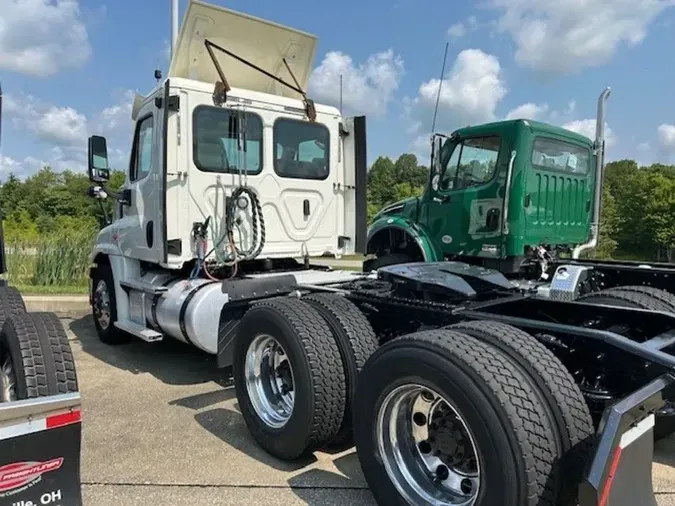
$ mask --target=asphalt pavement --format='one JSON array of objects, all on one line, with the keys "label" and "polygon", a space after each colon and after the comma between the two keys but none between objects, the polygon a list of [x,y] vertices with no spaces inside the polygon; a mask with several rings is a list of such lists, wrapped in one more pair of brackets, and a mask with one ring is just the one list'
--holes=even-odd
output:
[{"label": "asphalt pavement", "polygon": [[[82,470],[84,504],[95,506],[123,506],[154,505],[160,506],[259,505],[374,506],[375,502],[363,478],[357,457],[352,449],[333,454],[319,453],[303,462],[289,464],[270,457],[252,439],[240,415],[229,372],[217,368],[213,358],[172,340],[152,344],[136,341],[115,348],[98,342],[90,315],[76,319],[62,318],[75,354],[77,370],[83,401],[83,437]],[[675,506],[675,438],[658,443],[653,470],[654,484],[659,506]]]}]

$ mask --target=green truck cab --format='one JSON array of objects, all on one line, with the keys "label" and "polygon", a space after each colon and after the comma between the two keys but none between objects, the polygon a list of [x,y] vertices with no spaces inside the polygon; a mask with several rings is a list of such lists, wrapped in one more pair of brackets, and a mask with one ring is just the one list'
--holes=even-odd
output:
[{"label": "green truck cab", "polygon": [[598,131],[595,142],[586,137],[559,127],[536,121],[517,119],[460,128],[447,137],[437,134],[432,137],[432,165],[425,190],[421,196],[407,199],[385,207],[374,218],[368,230],[366,254],[376,256],[364,263],[364,271],[395,263],[425,261],[458,260],[497,269],[506,274],[540,277],[548,261],[568,254],[576,259],[582,249],[596,246],[600,187],[604,151],[604,103],[610,91],[605,90],[599,100]]}]

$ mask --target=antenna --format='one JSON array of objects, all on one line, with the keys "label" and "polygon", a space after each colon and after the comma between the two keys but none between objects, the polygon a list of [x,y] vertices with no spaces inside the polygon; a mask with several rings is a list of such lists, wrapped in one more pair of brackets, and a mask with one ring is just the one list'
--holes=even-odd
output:
[{"label": "antenna", "polygon": [[439,87],[435,107],[431,131],[434,132],[435,128],[436,120],[439,104],[441,92],[445,69],[447,57],[449,42],[446,42],[445,51],[442,67],[441,75],[439,83]]},{"label": "antenna", "polygon": [[344,75],[340,74],[340,112],[342,116],[343,108],[343,76]]}]

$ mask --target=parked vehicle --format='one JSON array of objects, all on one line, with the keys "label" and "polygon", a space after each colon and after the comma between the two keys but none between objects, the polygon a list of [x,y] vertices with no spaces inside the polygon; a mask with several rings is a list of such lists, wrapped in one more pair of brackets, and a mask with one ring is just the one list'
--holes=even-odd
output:
[{"label": "parked vehicle", "polygon": [[[27,312],[23,298],[18,290],[3,279],[0,283],[0,506],[32,506],[40,504],[69,505],[78,506],[82,504],[80,478],[81,422],[80,399],[73,355],[64,329],[56,314],[47,312]],[[0,274],[7,273],[7,267],[2,220],[0,215]],[[2,122],[2,90],[0,86],[0,126]]]},{"label": "parked vehicle", "polygon": [[[557,266],[547,283],[519,286],[497,270],[458,261],[412,262],[379,267],[376,272],[359,273],[312,266],[311,257],[328,252],[339,256],[366,250],[366,117],[345,118],[333,107],[314,103],[305,93],[317,39],[313,35],[192,0],[174,45],[169,75],[146,96],[136,96],[132,114],[136,125],[126,180],[120,192],[107,189],[109,170],[105,137],[89,138],[89,170],[93,198],[114,198],[118,203],[113,221],[101,230],[92,252],[90,299],[99,338],[114,346],[136,337],[152,343],[172,337],[215,356],[219,366],[232,368],[239,407],[252,436],[270,455],[291,460],[323,447],[354,442],[367,480],[379,504],[495,504],[540,505],[569,504],[619,506],[656,504],[650,481],[656,414],[664,411],[662,392],[672,384],[675,319],[668,294],[656,289],[610,289],[579,297],[592,267],[573,261]],[[639,301],[620,308],[606,299]]]}]

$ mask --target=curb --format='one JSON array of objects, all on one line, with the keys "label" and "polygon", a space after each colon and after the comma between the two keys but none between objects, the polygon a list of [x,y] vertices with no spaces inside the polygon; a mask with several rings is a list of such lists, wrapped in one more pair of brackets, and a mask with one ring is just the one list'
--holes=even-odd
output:
[{"label": "curb", "polygon": [[89,304],[88,296],[84,295],[22,295],[28,312],[53,312],[60,315],[77,316],[85,316],[91,312]]}]

